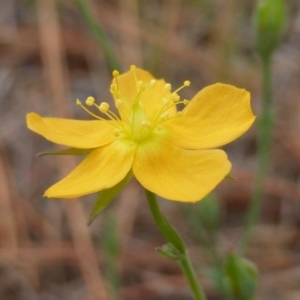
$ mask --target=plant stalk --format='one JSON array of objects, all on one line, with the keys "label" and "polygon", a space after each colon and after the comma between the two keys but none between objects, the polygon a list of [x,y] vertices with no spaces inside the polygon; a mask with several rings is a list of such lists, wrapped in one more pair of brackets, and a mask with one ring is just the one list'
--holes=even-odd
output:
[{"label": "plant stalk", "polygon": [[271,56],[266,57],[262,57],[263,88],[263,93],[262,112],[258,124],[258,162],[251,200],[247,215],[242,237],[241,250],[242,255],[246,255],[247,250],[250,242],[254,227],[260,216],[261,206],[263,195],[263,187],[268,168],[269,160],[269,155],[271,147],[272,137],[272,131],[274,120],[274,115],[272,105],[271,71]]},{"label": "plant stalk", "polygon": [[155,195],[151,191],[145,190],[148,203],[151,212],[155,222],[157,226],[161,232],[168,242],[173,245],[180,254],[180,259],[176,260],[180,266],[187,280],[195,300],[206,300],[206,297],[201,287],[198,282],[196,274],[189,257],[184,243],[182,239],[176,231],[169,222],[160,209]]}]

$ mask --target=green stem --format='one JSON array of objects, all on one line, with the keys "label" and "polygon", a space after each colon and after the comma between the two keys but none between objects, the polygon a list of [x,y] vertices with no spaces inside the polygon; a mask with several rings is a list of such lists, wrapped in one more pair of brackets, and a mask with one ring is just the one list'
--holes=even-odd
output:
[{"label": "green stem", "polygon": [[274,119],[273,115],[272,102],[271,73],[271,56],[262,58],[263,84],[263,95],[262,112],[259,119],[258,128],[259,133],[258,140],[258,162],[249,210],[248,211],[241,244],[241,253],[245,255],[251,239],[253,229],[259,218],[260,214],[263,191],[264,180],[267,173],[272,137],[272,130]]},{"label": "green stem", "polygon": [[169,222],[160,209],[155,195],[151,191],[145,190],[149,206],[151,212],[155,222],[161,232],[168,242],[173,245],[180,254],[180,259],[176,260],[179,264],[189,284],[191,290],[194,296],[194,300],[206,300],[206,297],[201,287],[198,282],[196,274],[189,257],[184,243],[182,239]]},{"label": "green stem", "polygon": [[86,0],[74,0],[89,30],[94,37],[96,41],[100,46],[103,51],[103,55],[108,66],[111,71],[116,70],[122,71],[122,67],[115,54],[107,36],[94,15],[91,8]]}]

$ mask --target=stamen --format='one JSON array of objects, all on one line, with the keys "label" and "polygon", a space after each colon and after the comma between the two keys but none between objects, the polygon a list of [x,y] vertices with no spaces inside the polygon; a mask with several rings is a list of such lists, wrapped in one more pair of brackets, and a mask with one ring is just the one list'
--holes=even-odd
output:
[{"label": "stamen", "polygon": [[110,92],[114,94],[115,93],[117,92],[117,86],[114,82],[113,84],[111,84],[110,88]]},{"label": "stamen", "polygon": [[167,91],[171,91],[171,84],[170,83],[166,83],[164,87],[164,90]]},{"label": "stamen", "polygon": [[106,120],[102,118],[89,111],[86,107],[84,107],[79,99],[76,100],[76,105],[80,106],[82,109],[95,118],[101,120]]},{"label": "stamen", "polygon": [[161,121],[165,120],[169,117],[169,113],[167,112],[164,113],[160,115],[160,119]]},{"label": "stamen", "polygon": [[121,131],[121,130],[116,128],[115,130],[114,128],[113,135],[117,137],[120,135]]},{"label": "stamen", "polygon": [[178,94],[174,94],[174,92],[171,97],[172,97],[172,99],[175,103],[179,101],[180,100],[180,96]]},{"label": "stamen", "polygon": [[147,127],[151,127],[151,122],[149,120],[145,120],[143,121],[142,121],[141,125]]},{"label": "stamen", "polygon": [[153,88],[155,86],[156,82],[155,78],[154,80],[153,78],[150,82],[150,88]]},{"label": "stamen", "polygon": [[140,92],[145,90],[145,83],[143,81],[139,81],[137,83],[139,93]]},{"label": "stamen", "polygon": [[162,106],[168,106],[170,102],[169,99],[165,98],[162,98],[161,102]]},{"label": "stamen", "polygon": [[186,87],[190,86],[191,82],[189,80],[185,80],[187,81],[184,81],[183,85],[174,91],[173,93],[176,93],[181,90],[185,87]]},{"label": "stamen", "polygon": [[141,92],[140,91],[138,82],[139,82],[137,78],[136,72],[134,71],[136,71],[136,67],[135,65],[131,65],[130,67],[130,71],[134,72],[133,73],[136,85],[137,93]]},{"label": "stamen", "polygon": [[112,72],[113,77],[115,78],[119,76],[119,71],[115,70]]},{"label": "stamen", "polygon": [[87,98],[85,102],[87,104],[85,105],[92,106],[93,106],[95,102],[95,101],[94,97],[91,97],[91,96]]},{"label": "stamen", "polygon": [[118,81],[119,71],[115,70],[112,73],[112,74],[114,78],[114,83],[112,84],[110,89],[111,93],[117,95],[118,93],[118,85],[119,87]]},{"label": "stamen", "polygon": [[119,110],[123,103],[124,102],[120,99],[117,99],[115,103],[116,108]]},{"label": "stamen", "polygon": [[155,115],[153,119],[155,120],[154,122],[155,124],[156,120],[162,121],[168,118],[168,112],[167,112],[171,107],[176,106],[180,104],[182,104],[187,105],[190,101],[186,99],[185,99],[182,101],[174,102],[171,104],[167,106],[162,106],[161,110]]},{"label": "stamen", "polygon": [[109,109],[109,104],[106,102],[102,102],[99,107],[98,107],[101,112],[105,114]]}]

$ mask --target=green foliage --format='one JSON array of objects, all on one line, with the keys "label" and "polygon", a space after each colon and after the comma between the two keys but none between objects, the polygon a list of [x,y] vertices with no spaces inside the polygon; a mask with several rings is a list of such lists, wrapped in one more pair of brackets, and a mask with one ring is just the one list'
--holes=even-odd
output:
[{"label": "green foliage", "polygon": [[89,219],[89,223],[90,225],[93,221],[107,206],[121,191],[128,183],[130,179],[131,179],[133,175],[131,171],[130,171],[123,180],[113,187],[102,191],[99,195],[94,205],[91,213]]},{"label": "green foliage", "polygon": [[103,29],[96,17],[94,12],[91,6],[87,1],[81,0],[75,0],[75,3],[89,31],[99,45],[103,53],[106,62],[108,67],[111,71],[116,70],[122,71],[122,67],[120,61],[119,61],[111,43],[106,33]]},{"label": "green foliage", "polygon": [[114,217],[109,214],[105,214],[103,222],[103,229],[102,244],[104,260],[104,267],[105,277],[107,281],[109,288],[109,299],[116,300],[120,299],[120,285],[117,261],[118,263],[118,257],[121,251],[120,242],[119,236],[117,230],[117,223]]}]

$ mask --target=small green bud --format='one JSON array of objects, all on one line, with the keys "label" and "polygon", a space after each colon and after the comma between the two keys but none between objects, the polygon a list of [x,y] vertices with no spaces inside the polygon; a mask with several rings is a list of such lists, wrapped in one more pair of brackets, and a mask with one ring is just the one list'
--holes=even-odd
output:
[{"label": "small green bud", "polygon": [[258,283],[258,279],[259,275],[258,270],[255,264],[249,260],[234,253],[229,253],[226,258],[224,265],[223,276],[223,290],[227,295],[233,299],[250,300],[254,299],[256,292]]},{"label": "small green bud", "polygon": [[286,4],[285,0],[258,0],[256,10],[254,13],[254,24],[256,32],[256,44],[257,50],[262,58],[269,58],[278,45],[282,36],[285,25],[286,19]]}]

